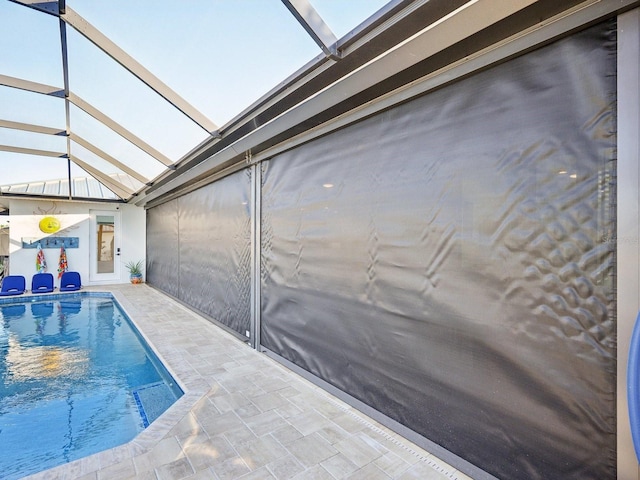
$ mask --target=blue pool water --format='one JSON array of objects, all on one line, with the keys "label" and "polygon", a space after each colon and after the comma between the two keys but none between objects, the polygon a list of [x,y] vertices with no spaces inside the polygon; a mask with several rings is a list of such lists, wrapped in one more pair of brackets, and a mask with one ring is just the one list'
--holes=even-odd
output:
[{"label": "blue pool water", "polygon": [[0,478],[14,479],[65,463],[130,441],[181,396],[182,392],[140,336],[114,300],[107,294],[84,293],[76,295],[56,295],[33,297],[21,303],[0,303]]}]

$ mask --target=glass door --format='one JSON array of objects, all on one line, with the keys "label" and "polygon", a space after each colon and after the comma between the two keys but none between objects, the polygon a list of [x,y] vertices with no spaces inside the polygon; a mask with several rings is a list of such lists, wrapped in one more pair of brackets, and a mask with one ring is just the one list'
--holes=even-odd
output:
[{"label": "glass door", "polygon": [[91,261],[90,280],[94,282],[97,281],[114,281],[119,280],[120,276],[120,212],[114,211],[91,211]]}]

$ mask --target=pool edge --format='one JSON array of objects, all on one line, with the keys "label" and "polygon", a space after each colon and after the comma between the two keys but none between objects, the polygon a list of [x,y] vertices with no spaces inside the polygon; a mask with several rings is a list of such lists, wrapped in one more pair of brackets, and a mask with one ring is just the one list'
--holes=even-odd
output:
[{"label": "pool edge", "polygon": [[[195,369],[182,363],[182,372],[176,365],[176,360],[172,361],[170,355],[170,345],[163,346],[159,338],[154,341],[149,333],[153,326],[144,324],[144,318],[149,316],[137,309],[133,303],[118,290],[118,286],[109,286],[89,287],[77,292],[44,294],[28,294],[12,297],[1,303],[23,302],[29,297],[28,301],[70,295],[92,296],[108,295],[114,299],[149,346],[184,393],[181,397],[144,430],[129,441],[118,446],[95,453],[70,462],[23,477],[30,480],[58,478],[74,478],[92,474],[121,462],[147,453],[162,441],[169,433],[210,391],[211,387]],[[209,324],[207,320],[170,299],[168,300],[188,312],[195,318]],[[132,288],[153,290],[145,285],[137,285]]]}]

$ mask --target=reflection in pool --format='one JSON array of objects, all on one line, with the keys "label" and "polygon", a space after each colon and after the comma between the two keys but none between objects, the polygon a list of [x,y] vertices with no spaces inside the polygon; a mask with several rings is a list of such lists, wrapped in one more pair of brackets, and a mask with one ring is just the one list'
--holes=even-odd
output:
[{"label": "reflection in pool", "polygon": [[0,450],[0,469],[3,478],[18,478],[110,448],[130,441],[181,396],[182,392],[109,294],[31,296],[23,303],[0,303]]}]

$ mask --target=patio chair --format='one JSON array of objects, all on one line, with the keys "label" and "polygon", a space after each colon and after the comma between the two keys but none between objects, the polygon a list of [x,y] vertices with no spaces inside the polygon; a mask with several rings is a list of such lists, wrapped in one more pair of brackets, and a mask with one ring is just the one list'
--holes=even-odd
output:
[{"label": "patio chair", "polygon": [[9,275],[3,278],[2,284],[0,288],[0,296],[6,296],[19,295],[23,294],[26,290],[26,282],[24,276],[18,275]]},{"label": "patio chair", "polygon": [[31,290],[33,294],[40,293],[46,293],[53,292],[54,288],[54,279],[53,274],[49,273],[36,273],[32,278],[32,286]]},{"label": "patio chair", "polygon": [[79,272],[68,271],[64,272],[61,278],[59,291],[75,291],[81,289],[81,278]]}]

